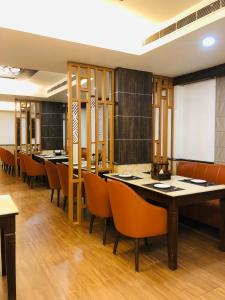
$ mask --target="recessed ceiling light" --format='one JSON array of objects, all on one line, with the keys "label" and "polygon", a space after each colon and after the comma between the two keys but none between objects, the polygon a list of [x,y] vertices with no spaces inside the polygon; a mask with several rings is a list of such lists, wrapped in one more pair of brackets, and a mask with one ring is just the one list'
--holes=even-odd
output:
[{"label": "recessed ceiling light", "polygon": [[210,47],[214,45],[215,43],[215,38],[211,36],[209,36],[205,38],[202,40],[202,43],[203,47]]}]

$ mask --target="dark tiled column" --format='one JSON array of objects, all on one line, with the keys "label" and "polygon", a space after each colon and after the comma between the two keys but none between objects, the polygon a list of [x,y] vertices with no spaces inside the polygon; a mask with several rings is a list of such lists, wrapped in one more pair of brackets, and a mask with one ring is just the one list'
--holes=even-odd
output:
[{"label": "dark tiled column", "polygon": [[50,150],[63,149],[63,115],[65,108],[63,103],[51,102],[42,102],[42,112],[41,135],[42,149],[45,150]]},{"label": "dark tiled column", "polygon": [[117,68],[115,72],[115,149],[115,163],[121,164],[144,163],[149,163],[152,159],[152,73],[127,69],[121,68]]}]

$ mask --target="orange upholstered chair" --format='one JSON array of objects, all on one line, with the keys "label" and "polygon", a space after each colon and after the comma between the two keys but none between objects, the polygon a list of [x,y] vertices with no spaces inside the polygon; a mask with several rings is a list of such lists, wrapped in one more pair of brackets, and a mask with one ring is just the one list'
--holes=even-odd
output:
[{"label": "orange upholstered chair", "polygon": [[135,271],[139,271],[139,239],[144,238],[166,234],[167,232],[167,213],[166,209],[153,205],[149,203],[144,200],[130,188],[126,184],[116,181],[109,180],[107,183],[114,222],[117,232],[113,253],[116,254],[120,234],[136,239],[135,240]]},{"label": "orange upholstered chair", "polygon": [[19,155],[20,165],[20,171],[23,179],[25,182],[26,176],[26,171],[24,159],[24,155],[25,155],[24,153],[20,153]]},{"label": "orange upholstered chair", "polygon": [[103,233],[103,242],[104,246],[106,243],[107,225],[108,227],[109,220],[112,216],[111,208],[107,189],[107,185],[105,181],[100,177],[92,173],[88,172],[84,172],[83,174],[85,191],[86,199],[87,206],[91,214],[91,218],[89,230],[89,233],[92,233],[93,224],[95,217],[99,217],[104,218],[105,223]]},{"label": "orange upholstered chair", "polygon": [[45,166],[47,174],[49,185],[51,189],[51,202],[53,201],[54,191],[56,188],[57,192],[57,204],[59,207],[60,197],[60,191],[61,187],[58,174],[56,165],[53,163],[47,160],[45,160]]},{"label": "orange upholstered chair", "polygon": [[4,170],[8,172],[9,174],[11,173],[12,175],[15,174],[15,158],[14,154],[13,154],[9,151],[3,148],[1,148],[1,158],[3,162]]},{"label": "orange upholstered chair", "polygon": [[24,156],[24,161],[27,177],[28,175],[28,182],[31,187],[32,189],[33,187],[33,181],[35,177],[42,176],[46,176],[46,171],[44,165],[39,163],[31,158],[32,157],[24,153],[23,158]]},{"label": "orange upholstered chair", "polygon": [[69,183],[68,176],[69,178],[68,170],[68,166],[65,165],[61,163],[62,164],[56,164],[56,166],[59,178],[60,183],[64,197],[64,201],[63,208],[65,210],[68,200],[69,187]]},{"label": "orange upholstered chair", "polygon": [[2,169],[5,169],[5,149],[1,147],[0,148],[0,158],[2,162]]}]

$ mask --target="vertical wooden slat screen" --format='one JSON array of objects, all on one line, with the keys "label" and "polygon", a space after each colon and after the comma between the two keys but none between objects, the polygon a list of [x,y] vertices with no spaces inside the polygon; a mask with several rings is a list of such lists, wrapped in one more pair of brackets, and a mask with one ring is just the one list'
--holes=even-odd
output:
[{"label": "vertical wooden slat screen", "polygon": [[[22,152],[25,150],[26,153],[31,154],[36,152],[41,151],[41,123],[40,108],[41,104],[39,101],[35,101],[23,99],[16,99],[15,102],[15,147],[16,169],[16,175],[18,175],[17,156],[18,156],[17,151]],[[39,119],[39,143],[37,140],[37,119]],[[25,144],[23,142],[24,138],[25,139]],[[23,135],[25,132],[25,138]],[[32,137],[34,132],[34,138]],[[34,123],[31,121],[34,120]],[[23,128],[25,129],[23,132]]]},{"label": "vertical wooden slat screen", "polygon": [[[174,110],[174,93],[173,80],[170,78],[159,76],[153,76],[153,84],[154,88],[153,95],[153,161],[156,162],[164,162],[164,163],[168,161],[168,155],[171,162],[173,159],[173,144]],[[172,170],[172,163],[171,168]]]},{"label": "vertical wooden slat screen", "polygon": [[[68,64],[68,127],[69,149],[69,196],[68,213],[70,222],[82,223],[82,218],[83,208],[85,208],[82,197],[82,186],[83,184],[82,173],[84,169],[90,172],[94,172],[97,174],[104,171],[113,171],[114,149],[114,121],[113,117],[114,109],[114,70],[108,68],[83,64],[70,62]],[[86,161],[82,156],[83,143],[85,143],[85,151]],[[77,162],[77,172],[74,174],[73,164]],[[77,200],[75,207],[73,200],[75,194]],[[107,82],[109,87],[107,90]]]}]

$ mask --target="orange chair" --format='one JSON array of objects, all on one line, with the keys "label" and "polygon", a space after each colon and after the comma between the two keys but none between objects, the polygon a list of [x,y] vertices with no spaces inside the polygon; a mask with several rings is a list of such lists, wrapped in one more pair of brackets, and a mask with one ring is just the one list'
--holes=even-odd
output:
[{"label": "orange chair", "polygon": [[22,177],[22,178],[25,182],[27,176],[26,171],[24,157],[25,154],[24,153],[20,153],[19,155],[20,165],[20,170]]},{"label": "orange chair", "polygon": [[4,148],[0,147],[0,157],[2,164],[2,169],[4,169],[4,162],[5,164],[4,159]]},{"label": "orange chair", "polygon": [[160,235],[167,234],[167,213],[166,209],[153,205],[142,199],[141,197],[125,184],[121,183],[121,182],[109,180],[107,183],[114,222],[117,232],[116,238],[114,246],[113,253],[116,254],[120,234],[130,237],[135,239],[135,271],[138,272],[139,270],[139,238],[145,238]]},{"label": "orange chair", "polygon": [[28,183],[32,189],[33,187],[34,182],[33,181],[35,177],[42,176],[46,176],[46,171],[44,165],[39,163],[31,158],[32,157],[26,154],[25,154],[23,155],[24,159],[24,163],[26,171],[26,173],[28,177]]},{"label": "orange chair", "polygon": [[88,172],[84,172],[83,174],[85,191],[86,197],[87,206],[91,214],[91,218],[89,230],[89,233],[92,233],[93,225],[94,220],[96,216],[104,219],[103,241],[103,245],[107,244],[106,243],[106,239],[107,229],[109,221],[112,216],[111,207],[110,205],[106,182],[100,177],[92,173]]},{"label": "orange chair", "polygon": [[14,153],[13,155],[10,151],[3,148],[1,148],[1,159],[3,163],[3,169],[10,174],[14,175],[15,173],[15,158]]},{"label": "orange chair", "polygon": [[51,202],[53,201],[54,191],[56,188],[57,192],[57,206],[59,206],[60,198],[60,191],[61,187],[58,174],[56,165],[53,163],[47,160],[45,160],[45,166],[47,174],[49,185],[51,189]]},{"label": "orange chair", "polygon": [[56,164],[56,166],[59,178],[60,183],[64,197],[64,199],[63,210],[65,211],[68,200],[69,184],[68,176],[69,178],[68,170],[68,166],[65,165],[61,163],[62,164]]}]

